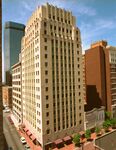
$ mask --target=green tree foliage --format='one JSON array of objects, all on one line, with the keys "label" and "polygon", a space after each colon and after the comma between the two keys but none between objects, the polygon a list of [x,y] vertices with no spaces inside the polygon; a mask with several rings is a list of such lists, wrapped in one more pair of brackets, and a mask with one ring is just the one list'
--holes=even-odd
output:
[{"label": "green tree foliage", "polygon": [[73,138],[73,143],[74,141],[75,145],[78,145],[80,142],[80,134],[76,134]]},{"label": "green tree foliage", "polygon": [[112,126],[112,127],[116,127],[116,119],[114,118],[110,120],[110,122]]},{"label": "green tree foliage", "polygon": [[86,131],[85,136],[87,139],[91,137],[91,130],[89,129],[87,130]]},{"label": "green tree foliage", "polygon": [[105,114],[105,119],[108,120],[109,119],[110,121],[111,117],[111,112],[106,111]]},{"label": "green tree foliage", "polygon": [[107,130],[111,125],[111,121],[110,120],[106,120],[105,122],[104,120],[103,127],[103,128]]},{"label": "green tree foliage", "polygon": [[101,130],[100,127],[96,127],[95,130],[96,134],[99,134]]}]

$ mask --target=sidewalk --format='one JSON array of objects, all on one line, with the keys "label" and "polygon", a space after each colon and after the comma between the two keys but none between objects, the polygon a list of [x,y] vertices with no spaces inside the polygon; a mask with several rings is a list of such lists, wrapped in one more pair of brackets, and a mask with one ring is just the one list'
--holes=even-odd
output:
[{"label": "sidewalk", "polygon": [[20,135],[21,136],[25,137],[26,140],[31,149],[32,150],[41,150],[43,149],[39,146],[34,144],[30,138],[26,135],[26,133],[18,130],[18,132]]}]

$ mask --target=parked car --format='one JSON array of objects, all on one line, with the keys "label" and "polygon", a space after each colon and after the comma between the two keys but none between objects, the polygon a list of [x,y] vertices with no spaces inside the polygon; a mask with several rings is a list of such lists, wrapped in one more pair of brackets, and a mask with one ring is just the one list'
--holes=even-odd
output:
[{"label": "parked car", "polygon": [[31,150],[29,145],[27,143],[25,146],[25,150]]},{"label": "parked car", "polygon": [[5,113],[9,113],[10,111],[10,109],[5,109],[4,111]]},{"label": "parked car", "polygon": [[24,137],[21,137],[20,139],[22,144],[26,144],[27,143]]},{"label": "parked car", "polygon": [[5,107],[9,107],[5,104],[3,106]]}]

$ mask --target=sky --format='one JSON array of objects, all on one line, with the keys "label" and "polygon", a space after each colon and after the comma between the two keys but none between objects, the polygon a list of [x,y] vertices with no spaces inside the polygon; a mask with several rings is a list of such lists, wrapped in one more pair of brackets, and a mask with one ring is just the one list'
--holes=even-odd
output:
[{"label": "sky", "polygon": [[82,43],[83,50],[89,48],[91,43],[103,39],[108,41],[109,45],[115,46],[116,45],[115,40],[116,42],[116,0],[3,0],[3,26],[6,21],[13,21],[25,24],[31,15],[32,13],[36,8],[36,7],[46,3],[47,2],[56,6],[72,11],[73,15],[76,16],[76,22],[81,31],[81,35]]},{"label": "sky", "polygon": [[3,0],[2,13],[2,17],[3,29],[4,27],[4,23],[7,21],[12,21],[22,23],[26,25],[26,23],[29,18],[34,10],[39,6],[46,3],[47,2],[58,7],[63,8],[67,10],[72,11],[72,13],[76,18],[76,24],[80,29],[81,32],[82,46],[83,51],[89,48],[91,43],[101,40],[107,40],[108,44],[114,46],[116,46],[116,0]]}]

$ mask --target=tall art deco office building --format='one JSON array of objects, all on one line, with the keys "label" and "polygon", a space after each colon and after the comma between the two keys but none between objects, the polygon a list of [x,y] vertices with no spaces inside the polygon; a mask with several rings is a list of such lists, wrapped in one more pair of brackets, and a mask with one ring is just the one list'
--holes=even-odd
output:
[{"label": "tall art deco office building", "polygon": [[71,12],[46,4],[46,5],[40,7],[33,13],[26,26],[25,35],[22,40],[22,89],[23,111],[23,121],[27,126],[27,127],[35,136],[42,146],[48,143],[71,134],[78,131],[83,130],[84,118],[83,94],[82,77],[82,56],[81,47],[80,30],[76,26],[76,21],[74,17]]}]

